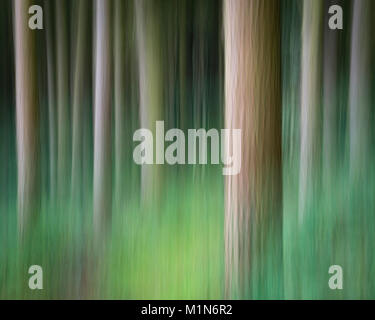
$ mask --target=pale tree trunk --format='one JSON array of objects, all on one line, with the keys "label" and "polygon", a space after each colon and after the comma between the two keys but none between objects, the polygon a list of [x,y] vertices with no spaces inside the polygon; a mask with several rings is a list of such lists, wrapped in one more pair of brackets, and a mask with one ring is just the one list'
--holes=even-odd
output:
[{"label": "pale tree trunk", "polygon": [[31,1],[25,0],[14,0],[14,27],[16,82],[16,115],[17,149],[18,187],[18,225],[21,238],[27,229],[33,217],[37,215],[40,208],[40,166],[39,137],[39,114],[36,81],[35,31],[29,30],[28,23],[29,18],[28,9],[31,5]]},{"label": "pale tree trunk", "polygon": [[[375,5],[372,0],[353,1],[352,16],[351,50],[349,90],[349,120],[349,156],[350,180],[349,192],[351,199],[355,199],[356,203],[356,208],[355,212],[351,212],[357,230],[361,230],[363,235],[358,238],[356,248],[349,242],[348,247],[352,249],[353,255],[358,267],[352,276],[357,279],[358,284],[366,283],[366,275],[369,275],[373,269],[369,264],[369,257],[373,253],[372,244],[366,235],[372,232],[368,199],[369,183],[372,176],[373,156],[374,151],[372,142],[374,130],[373,125],[373,108],[372,77],[373,67],[373,22]],[[361,292],[361,297],[366,296],[367,292],[366,287],[360,286],[355,287]]]},{"label": "pale tree trunk", "polygon": [[53,20],[54,15],[53,6],[50,0],[45,0],[45,20],[47,57],[47,70],[48,104],[49,140],[49,182],[50,200],[52,204],[56,198],[57,178],[57,130],[56,107],[56,83],[55,60],[54,56],[55,50],[54,51]]},{"label": "pale tree trunk", "polygon": [[235,176],[227,176],[225,184],[225,218],[226,296],[234,298],[253,297],[271,297],[276,298],[282,296],[283,277],[282,258],[282,202],[281,149],[281,97],[280,32],[280,1],[256,0],[225,0],[224,5],[225,69],[225,128],[242,129],[241,147],[230,142],[230,148],[241,148],[242,166],[241,172]]},{"label": "pale tree trunk", "polygon": [[112,82],[111,41],[111,2],[106,0],[97,0],[96,2],[95,59],[95,82],[94,135],[94,227],[98,235],[103,234],[110,227],[112,211],[112,158],[111,119],[112,115],[111,108],[111,86]]},{"label": "pale tree trunk", "polygon": [[371,22],[371,9],[372,1],[369,0],[353,1],[352,35],[351,48],[350,83],[349,96],[349,116],[350,138],[350,169],[352,179],[356,180],[365,177],[368,167],[370,140],[370,130],[371,126],[370,121],[371,95],[371,68],[370,70],[371,55],[370,51],[371,45],[371,30],[370,26]]},{"label": "pale tree trunk", "polygon": [[321,48],[323,12],[322,4],[322,0],[304,0],[303,6],[302,47],[301,74],[301,110],[300,127],[301,135],[300,158],[299,195],[299,213],[298,220],[302,223],[311,202],[318,190],[319,176],[319,167],[321,152],[320,133],[320,118],[321,74]]},{"label": "pale tree trunk", "polygon": [[69,181],[70,177],[69,170],[71,158],[70,151],[70,131],[69,108],[69,73],[67,35],[67,23],[66,19],[67,15],[67,2],[64,0],[56,1],[56,30],[57,76],[57,129],[58,127],[57,138],[58,142],[57,149],[57,190],[60,203],[64,203],[67,199]]},{"label": "pale tree trunk", "polygon": [[[158,18],[158,6],[156,1],[140,0],[135,1],[136,28],[136,32],[138,55],[139,75],[140,113],[140,123],[142,128],[146,128],[151,130],[155,140],[155,125],[157,120],[162,120],[162,83],[163,79],[162,74],[162,62],[160,40],[161,42],[160,25]],[[149,203],[158,198],[160,189],[161,168],[155,165],[143,165],[141,171],[141,193],[142,201]]]},{"label": "pale tree trunk", "polygon": [[72,179],[71,177],[72,186],[71,190],[73,199],[81,204],[83,189],[83,155],[84,123],[84,113],[87,95],[86,91],[88,80],[88,73],[89,69],[87,64],[88,46],[86,39],[88,38],[88,4],[87,0],[78,0],[78,22],[76,42],[75,64],[74,69],[73,106],[73,111],[72,120],[73,124],[72,137]]},{"label": "pale tree trunk", "polygon": [[124,194],[126,183],[125,171],[126,153],[126,137],[125,132],[126,128],[125,99],[125,49],[126,51],[124,31],[126,27],[125,20],[125,4],[124,0],[116,0],[114,4],[114,85],[115,131],[115,201],[116,209],[122,210],[124,206]]},{"label": "pale tree trunk", "polygon": [[178,109],[175,105],[175,102],[177,90],[177,77],[178,55],[178,48],[177,44],[178,34],[178,19],[177,12],[178,4],[175,0],[169,1],[165,1],[165,9],[163,9],[162,16],[159,20],[163,30],[163,38],[166,40],[163,44],[163,56],[167,59],[168,63],[165,72],[163,72],[163,82],[166,84],[163,89],[165,90],[164,108],[166,125],[174,128],[179,127],[178,122]]},{"label": "pale tree trunk", "polygon": [[179,51],[179,115],[179,124],[181,129],[187,129],[186,120],[186,106],[187,94],[186,90],[187,84],[187,62],[186,64],[187,56],[186,52],[187,50],[187,12],[186,14],[187,6],[187,0],[182,0],[177,3],[178,7],[178,11],[179,21],[178,20],[179,28],[179,35],[178,39]]}]

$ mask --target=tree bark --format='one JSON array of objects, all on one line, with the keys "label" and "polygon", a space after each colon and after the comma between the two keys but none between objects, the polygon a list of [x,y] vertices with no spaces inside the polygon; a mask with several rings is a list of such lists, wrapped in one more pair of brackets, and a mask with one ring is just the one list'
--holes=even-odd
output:
[{"label": "tree bark", "polygon": [[301,83],[301,110],[300,127],[301,135],[300,158],[299,197],[299,222],[302,223],[310,205],[310,201],[314,198],[318,190],[319,178],[320,173],[319,166],[321,154],[320,131],[320,121],[321,71],[321,52],[322,26],[322,0],[304,0],[303,15],[302,38]]},{"label": "tree bark", "polygon": [[95,107],[94,112],[95,116],[94,133],[94,227],[98,235],[103,234],[110,226],[112,211],[112,158],[111,119],[112,115],[111,104],[112,67],[111,54],[111,23],[110,18],[111,6],[111,2],[107,0],[96,0],[96,13],[95,70]]},{"label": "tree bark", "polygon": [[125,93],[125,63],[126,59],[125,52],[126,49],[124,32],[125,28],[125,4],[124,0],[116,0],[114,6],[114,92],[115,124],[115,203],[117,209],[123,209],[124,201],[124,192],[126,183],[125,174],[126,150],[126,144],[125,146],[126,137],[125,133],[126,119],[125,104],[126,106]]},{"label": "tree bark", "polygon": [[[224,5],[225,67],[225,128],[242,129],[242,170],[237,176],[227,176],[225,183],[225,220],[226,296],[231,298],[258,297],[270,297],[271,292],[268,288],[272,287],[273,298],[282,297],[282,208],[281,143],[281,107],[280,6],[279,1],[259,0],[225,0]],[[230,149],[239,147],[230,142]]]},{"label": "tree bark", "polygon": [[18,220],[19,234],[23,236],[32,219],[38,214],[40,207],[40,175],[39,114],[36,81],[35,33],[29,28],[28,23],[29,18],[28,11],[31,1],[27,0],[14,0],[14,19],[16,82],[16,115],[17,149],[18,187]]}]

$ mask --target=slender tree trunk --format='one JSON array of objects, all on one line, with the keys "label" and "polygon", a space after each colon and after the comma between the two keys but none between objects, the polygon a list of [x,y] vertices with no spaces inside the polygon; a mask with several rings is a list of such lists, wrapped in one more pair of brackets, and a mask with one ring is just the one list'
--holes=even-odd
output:
[{"label": "slender tree trunk", "polygon": [[63,0],[56,1],[56,18],[57,60],[57,129],[58,127],[57,138],[58,142],[57,149],[57,175],[58,182],[57,190],[59,199],[63,204],[67,199],[69,182],[70,176],[69,171],[71,158],[70,149],[70,142],[69,97],[69,72],[67,34],[67,1]]},{"label": "slender tree trunk", "polygon": [[88,79],[88,67],[87,62],[88,47],[86,39],[88,38],[88,34],[87,30],[88,24],[88,4],[87,0],[78,0],[78,23],[75,60],[74,74],[73,103],[73,115],[72,119],[73,123],[72,152],[72,176],[71,180],[72,184],[72,193],[73,199],[80,202],[82,201],[83,183],[83,150],[84,128],[84,111],[86,102],[85,99],[87,96],[86,92]]},{"label": "slender tree trunk", "polygon": [[53,3],[49,0],[45,0],[45,18],[46,22],[45,26],[46,32],[47,64],[48,109],[49,135],[49,181],[50,199],[52,204],[56,198],[57,178],[57,130],[56,107],[56,87],[55,56],[53,31],[54,29],[53,24],[54,10]]},{"label": "slender tree trunk", "polygon": [[[356,230],[361,230],[362,235],[357,240],[359,250],[354,250],[353,256],[358,266],[352,277],[356,278],[358,283],[366,283],[366,275],[371,274],[373,268],[369,262],[369,257],[374,251],[370,248],[372,244],[367,236],[372,232],[368,198],[369,186],[374,158],[373,135],[374,135],[373,120],[373,94],[371,91],[373,88],[373,65],[374,61],[373,54],[373,36],[374,24],[373,24],[375,4],[372,0],[352,1],[352,19],[351,48],[349,88],[349,120],[349,139],[350,197],[356,202],[356,210],[350,213],[356,226]],[[360,286],[360,297],[365,297],[367,293],[367,287]],[[367,250],[370,249],[371,253]]]},{"label": "slender tree trunk", "polygon": [[187,129],[186,120],[186,106],[187,94],[186,90],[187,84],[187,62],[186,64],[187,56],[186,58],[187,44],[187,0],[178,1],[179,31],[178,43],[179,45],[179,82],[179,124],[181,129]]},{"label": "slender tree trunk", "polygon": [[95,229],[99,234],[103,234],[110,226],[112,211],[112,158],[111,119],[112,115],[111,108],[112,68],[111,55],[111,1],[105,0],[96,0],[96,13],[95,70],[95,107],[94,111],[95,115],[94,134],[94,225]]},{"label": "slender tree trunk", "polygon": [[296,65],[296,61],[300,61],[301,55],[301,35],[302,15],[303,1],[299,0],[282,0],[283,21],[288,21],[288,23],[282,23],[282,46],[283,50],[282,57],[282,67],[284,71],[282,73],[283,109],[282,115],[283,135],[283,165],[286,169],[294,167],[299,160],[300,138],[299,122],[300,116],[300,89],[301,65]]},{"label": "slender tree trunk", "polygon": [[37,215],[40,207],[40,173],[39,162],[40,158],[39,143],[39,114],[36,79],[35,33],[28,26],[28,9],[32,2],[28,0],[14,0],[14,19],[16,82],[16,120],[17,142],[18,191],[18,223],[20,235],[24,234],[29,224],[31,219]]},{"label": "slender tree trunk", "polygon": [[349,116],[350,138],[350,169],[352,178],[355,180],[366,175],[368,165],[370,142],[370,119],[371,97],[371,71],[370,67],[371,57],[370,47],[371,49],[370,26],[372,1],[367,0],[353,1],[352,35],[351,50],[350,83],[349,96]]},{"label": "slender tree trunk", "polygon": [[124,0],[116,0],[114,6],[114,92],[115,124],[115,199],[116,209],[123,209],[126,181],[125,173],[126,151],[126,144],[125,146],[126,137],[125,132],[126,128],[125,107],[126,103],[125,96],[125,49],[126,51],[124,34],[125,26],[125,4]]},{"label": "slender tree trunk", "polygon": [[324,10],[325,15],[324,26],[324,46],[323,69],[323,176],[325,181],[324,185],[328,184],[329,188],[333,187],[330,183],[335,181],[338,168],[339,140],[339,95],[340,97],[339,86],[340,54],[339,55],[340,41],[340,32],[343,31],[329,29],[328,20],[330,18],[329,9],[330,6],[336,4],[343,5],[343,1],[330,0],[325,2]]},{"label": "slender tree trunk", "polygon": [[300,125],[301,135],[300,158],[299,197],[299,222],[301,223],[309,207],[309,203],[317,192],[319,180],[319,167],[321,152],[321,148],[319,132],[320,132],[320,117],[319,117],[321,89],[321,53],[320,53],[322,34],[322,17],[323,9],[321,0],[304,0],[303,15],[302,40],[301,83],[301,114]]},{"label": "slender tree trunk", "polygon": [[[159,10],[157,2],[145,0],[137,0],[135,3],[136,25],[136,31],[138,54],[139,76],[140,106],[140,123],[142,128],[150,129],[153,133],[154,138],[156,137],[154,128],[157,120],[161,120],[162,111],[162,63],[160,42],[161,40],[160,27],[158,19]],[[141,187],[142,199],[148,202],[158,198],[158,194],[160,190],[161,169],[156,165],[143,165],[141,171]]]},{"label": "slender tree trunk", "polygon": [[0,79],[0,215],[2,223],[0,227],[0,242],[3,244],[14,229],[8,227],[11,217],[8,213],[14,200],[14,190],[13,177],[16,172],[15,158],[15,141],[13,132],[15,127],[14,114],[14,102],[15,97],[14,86],[14,49],[13,38],[14,34],[10,30],[12,27],[12,21],[13,3],[9,1],[5,1],[0,12],[0,46],[3,48],[10,48],[9,50],[1,49],[0,56],[0,68],[1,72]]},{"label": "slender tree trunk", "polygon": [[163,74],[163,81],[166,85],[164,87],[165,92],[164,93],[165,97],[164,101],[165,123],[170,127],[179,127],[177,122],[178,113],[178,109],[175,104],[177,88],[177,68],[178,60],[177,56],[178,52],[177,45],[178,34],[177,13],[177,1],[164,0],[165,5],[165,9],[163,9],[162,16],[160,20],[163,32],[163,38],[166,40],[163,45],[163,56],[168,60],[168,66]]},{"label": "slender tree trunk", "polygon": [[237,176],[227,176],[225,184],[225,245],[226,267],[226,296],[235,298],[252,297],[271,297],[268,288],[272,287],[273,298],[282,297],[282,202],[281,149],[281,116],[280,9],[279,1],[259,0],[224,0],[225,71],[225,128],[242,129],[242,138],[241,147],[230,143],[230,148],[242,148],[242,170]]}]

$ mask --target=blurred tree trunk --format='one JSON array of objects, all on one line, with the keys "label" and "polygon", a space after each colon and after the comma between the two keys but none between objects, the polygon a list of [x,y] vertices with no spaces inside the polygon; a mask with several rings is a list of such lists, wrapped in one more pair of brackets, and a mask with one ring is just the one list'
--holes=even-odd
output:
[{"label": "blurred tree trunk", "polygon": [[[226,212],[225,217],[226,286],[226,296],[234,298],[250,297],[254,298],[267,297],[280,298],[283,292],[282,285],[283,272],[282,263],[282,208],[281,143],[281,76],[280,53],[280,1],[258,0],[224,0],[225,71],[225,128],[242,129],[241,155],[242,159],[242,170],[237,176],[226,176],[225,189]],[[232,142],[230,148],[237,148]]]},{"label": "blurred tree trunk", "polygon": [[78,25],[77,29],[75,61],[74,71],[73,104],[73,113],[72,120],[73,124],[72,139],[72,176],[71,180],[72,184],[72,195],[74,200],[81,203],[83,190],[83,155],[84,123],[84,113],[87,95],[87,88],[89,67],[87,64],[87,55],[89,54],[87,41],[88,37],[88,4],[87,0],[78,0]]},{"label": "blurred tree trunk", "polygon": [[96,0],[96,12],[95,69],[95,105],[94,112],[95,116],[94,133],[94,225],[95,229],[99,234],[103,234],[110,226],[112,211],[112,158],[111,119],[112,115],[111,108],[112,68],[111,53],[111,1],[103,0]]},{"label": "blurred tree trunk", "polygon": [[[135,1],[136,27],[136,33],[138,53],[139,77],[140,111],[140,121],[141,127],[149,129],[153,132],[154,141],[156,137],[155,130],[156,120],[163,120],[162,113],[162,107],[163,97],[162,84],[163,80],[162,73],[163,67],[161,51],[161,33],[159,19],[160,11],[160,3],[156,1],[140,0]],[[161,166],[155,165],[143,165],[141,171],[141,189],[142,199],[148,202],[158,199],[158,195],[160,191]]]},{"label": "blurred tree trunk", "polygon": [[321,71],[321,50],[323,11],[322,0],[304,0],[302,30],[301,88],[301,112],[300,125],[301,135],[300,158],[299,195],[299,222],[301,223],[309,207],[310,201],[315,197],[318,190],[318,186],[320,173],[319,166],[321,154],[320,131],[321,131],[320,122]]},{"label": "blurred tree trunk", "polygon": [[[13,42],[12,21],[13,3],[9,1],[5,1],[0,12],[0,46],[4,49],[0,51],[0,144],[0,218],[1,222],[0,231],[0,241],[2,244],[13,231],[9,226],[8,221],[13,218],[7,214],[11,212],[10,208],[16,194],[14,189],[16,185],[13,178],[16,173],[16,167],[17,165],[15,148],[16,146],[14,134],[15,127],[14,114],[15,114],[14,69],[15,65],[14,60],[14,51],[15,47]],[[4,48],[10,48],[6,51]]]},{"label": "blurred tree trunk", "polygon": [[[367,236],[373,232],[371,220],[371,206],[368,201],[367,195],[373,193],[370,182],[374,158],[374,132],[373,123],[374,119],[373,92],[372,94],[374,80],[373,75],[374,70],[373,43],[374,17],[375,3],[370,0],[362,0],[352,2],[352,23],[349,88],[349,157],[350,179],[349,194],[357,209],[350,213],[357,230],[361,230],[361,235],[358,239],[356,250],[351,250],[358,267],[351,276],[357,280],[360,297],[367,297],[371,286],[358,284],[367,283],[366,276],[372,273],[373,268],[369,262],[369,257],[373,254],[372,244],[374,239]],[[348,248],[353,248],[353,244],[348,242]]]},{"label": "blurred tree trunk", "polygon": [[[193,119],[193,126],[199,128],[206,128],[207,122],[207,85],[208,81],[207,76],[207,61],[208,55],[207,53],[209,44],[207,37],[209,22],[208,15],[212,12],[208,12],[209,4],[208,0],[206,1],[197,1],[194,3],[193,20],[193,28],[194,35],[192,43],[192,70],[193,86],[192,90],[193,96],[193,105],[192,109]],[[205,165],[193,166],[193,179],[197,182],[203,182],[205,179]],[[199,153],[203,152],[200,148]]]},{"label": "blurred tree trunk", "polygon": [[179,34],[177,8],[178,10],[178,3],[173,0],[164,1],[164,5],[162,14],[160,21],[162,26],[164,42],[163,43],[163,56],[167,58],[168,63],[163,74],[165,86],[163,86],[165,98],[164,100],[165,124],[167,126],[173,128],[179,127],[178,122],[178,109],[176,105],[177,82],[178,58],[178,36]]},{"label": "blurred tree trunk", "polygon": [[282,23],[282,65],[284,72],[282,72],[283,111],[282,114],[283,136],[282,140],[283,144],[283,167],[288,170],[292,168],[299,162],[300,136],[300,130],[299,126],[300,122],[300,104],[301,64],[299,62],[301,58],[301,37],[303,1],[299,0],[284,0],[282,3],[282,20],[289,23]]},{"label": "blurred tree trunk", "polygon": [[371,40],[370,36],[371,32],[371,13],[372,1],[367,0],[353,2],[352,34],[351,47],[350,85],[349,94],[349,116],[350,138],[350,165],[351,175],[353,179],[363,178],[367,171],[368,165],[370,142],[370,131],[371,85],[371,51]]},{"label": "blurred tree trunk", "polygon": [[114,6],[114,85],[115,131],[115,201],[116,209],[123,209],[126,182],[125,175],[126,151],[126,144],[125,146],[126,137],[125,133],[126,127],[126,117],[125,109],[126,105],[125,94],[125,63],[126,59],[125,52],[125,39],[126,25],[124,20],[126,19],[125,12],[125,6],[126,4],[124,0],[116,0]]},{"label": "blurred tree trunk", "polygon": [[57,130],[56,107],[56,76],[55,59],[54,32],[53,20],[54,22],[54,4],[49,0],[45,0],[45,21],[46,39],[47,61],[47,76],[48,98],[49,144],[49,183],[50,199],[52,204],[56,198],[57,178]]},{"label": "blurred tree trunk", "polygon": [[193,120],[195,125],[199,128],[205,128],[206,122],[206,85],[207,79],[205,78],[206,74],[207,61],[206,60],[207,56],[206,53],[208,44],[207,42],[206,33],[207,29],[208,1],[198,1],[195,3],[194,14],[194,27],[193,50],[193,66],[192,71],[193,75],[194,95],[193,112],[194,116]]},{"label": "blurred tree trunk", "polygon": [[340,70],[343,67],[341,61],[340,49],[344,49],[342,45],[342,41],[340,36],[343,31],[330,29],[328,23],[330,17],[329,10],[330,6],[337,4],[342,6],[344,1],[330,0],[325,2],[324,9],[325,18],[324,21],[324,35],[323,80],[323,172],[324,184],[330,189],[337,176],[339,165],[339,140],[340,94],[340,76],[342,77]]},{"label": "blurred tree trunk", "polygon": [[67,33],[67,1],[63,0],[56,1],[56,29],[57,73],[57,138],[58,142],[57,147],[57,174],[58,184],[57,189],[59,200],[63,203],[67,200],[69,180],[70,178],[69,170],[71,158],[70,151],[70,132],[69,99],[69,73]]},{"label": "blurred tree trunk", "polygon": [[32,2],[28,0],[14,0],[14,28],[16,79],[16,120],[17,142],[18,191],[18,223],[20,235],[23,236],[29,224],[31,219],[37,215],[40,208],[40,172],[39,120],[39,113],[36,80],[35,32],[28,28],[28,22],[29,18],[28,9]]},{"label": "blurred tree trunk", "polygon": [[187,4],[187,0],[182,0],[177,2],[178,8],[178,18],[179,16],[178,24],[179,28],[178,41],[178,50],[179,54],[178,58],[179,62],[179,85],[178,83],[179,90],[179,127],[182,129],[187,129],[186,118],[186,111],[187,89],[186,91],[187,83],[187,65],[186,61],[187,59],[186,55],[187,47],[187,12],[188,8]]}]

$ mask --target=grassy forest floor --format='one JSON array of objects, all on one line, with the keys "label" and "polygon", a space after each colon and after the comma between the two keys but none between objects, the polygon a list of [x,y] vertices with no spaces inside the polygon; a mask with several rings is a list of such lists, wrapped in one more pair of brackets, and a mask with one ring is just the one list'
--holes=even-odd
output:
[{"label": "grassy forest floor", "polygon": [[[163,188],[165,196],[157,208],[141,209],[138,200],[131,201],[124,212],[114,211],[112,230],[106,240],[99,240],[103,245],[98,245],[93,235],[91,217],[73,210],[60,211],[51,209],[42,211],[33,231],[22,244],[17,241],[16,211],[14,204],[8,214],[1,216],[2,245],[0,271],[0,298],[23,298],[38,299],[44,298],[167,299],[222,299],[224,290],[223,180],[218,169],[211,169],[202,179],[185,176],[183,183],[171,178]],[[375,283],[372,279],[375,259],[373,250],[375,218],[373,213],[375,208],[375,200],[372,194],[375,174],[371,171],[364,182],[352,185],[343,170],[331,189],[323,187],[302,222],[298,222],[297,179],[295,174],[284,175],[283,243],[285,299],[306,299],[375,298]],[[43,290],[29,290],[28,285],[28,266],[35,264],[43,266]],[[343,290],[330,290],[328,286],[328,270],[330,265],[340,265],[343,269],[344,279]],[[98,246],[105,249],[97,250]]]}]

